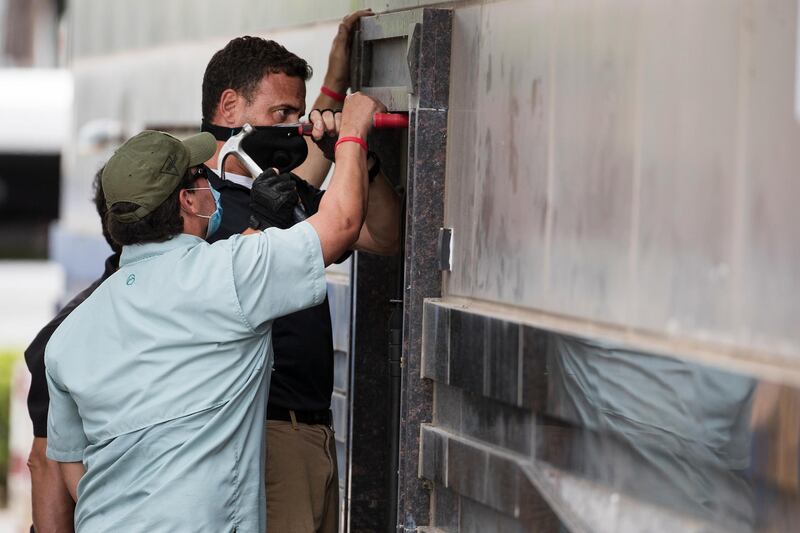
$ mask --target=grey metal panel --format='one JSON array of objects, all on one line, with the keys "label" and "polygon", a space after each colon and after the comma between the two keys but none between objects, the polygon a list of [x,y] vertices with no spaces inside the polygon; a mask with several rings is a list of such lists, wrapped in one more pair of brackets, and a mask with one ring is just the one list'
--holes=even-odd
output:
[{"label": "grey metal panel", "polygon": [[411,93],[418,92],[418,70],[420,53],[419,46],[419,30],[422,19],[422,10],[412,10],[363,18],[354,40],[354,51],[351,61],[352,90],[357,90],[374,97],[383,102],[389,111],[407,112],[409,108],[409,97]]},{"label": "grey metal panel", "polygon": [[377,40],[390,39],[407,36],[409,31],[409,27],[413,24],[422,22],[422,10],[409,10],[377,17],[375,24],[367,24],[363,25],[361,38],[370,41]]},{"label": "grey metal panel", "polygon": [[410,86],[411,82],[406,61],[408,48],[408,39],[404,36],[381,41],[381,46],[374,46],[372,50],[371,70],[369,80],[371,86],[388,87]]},{"label": "grey metal panel", "polygon": [[408,108],[408,91],[407,87],[383,87],[379,88],[364,88],[363,92],[379,100],[386,105],[387,111],[407,112]]}]

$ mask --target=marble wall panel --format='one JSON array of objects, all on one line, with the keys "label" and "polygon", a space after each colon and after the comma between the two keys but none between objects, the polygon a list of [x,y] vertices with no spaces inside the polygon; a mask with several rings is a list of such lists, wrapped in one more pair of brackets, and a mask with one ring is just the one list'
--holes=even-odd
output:
[{"label": "marble wall panel", "polygon": [[460,496],[448,490],[442,486],[438,486],[433,490],[432,505],[433,509],[432,516],[432,525],[444,532],[458,531],[460,510]]},{"label": "marble wall panel", "polygon": [[[481,533],[489,530],[499,533],[524,533],[531,530],[526,528],[517,521],[490,508],[475,502],[468,499],[462,499],[462,503],[460,511],[460,531],[463,533]],[[551,533],[546,530],[542,533]]]},{"label": "marble wall panel", "polygon": [[446,438],[447,450],[446,486],[458,493],[478,501],[485,500],[487,477],[488,455],[486,450],[478,447],[472,446],[468,443],[458,439]]},{"label": "marble wall panel", "polygon": [[438,427],[444,428],[458,433],[462,432],[462,412],[464,400],[464,391],[460,388],[448,386],[445,383],[437,382],[434,389],[434,406],[432,423]]},{"label": "marble wall panel", "polygon": [[420,454],[419,473],[420,477],[434,481],[442,485],[446,485],[447,481],[447,439],[440,433],[433,431],[426,431],[423,426],[420,436]]},{"label": "marble wall panel", "polygon": [[336,350],[334,352],[334,389],[343,393],[347,392],[349,385],[348,381],[349,375],[349,356],[347,352]]},{"label": "marble wall panel", "polygon": [[415,98],[410,98],[410,114],[406,203],[404,290],[403,295],[403,359],[399,448],[397,524],[408,530],[430,523],[430,493],[418,477],[420,424],[431,421],[433,398],[431,381],[422,378],[422,339],[424,298],[441,295],[442,280],[439,270],[437,249],[439,229],[443,224],[447,133],[452,14],[450,10],[424,9],[420,36],[417,72],[419,82]]},{"label": "marble wall panel", "polygon": [[[340,511],[343,517],[346,511],[345,500],[347,477],[349,469],[347,454],[350,437],[348,429],[350,411],[349,407],[350,373],[351,290],[349,272],[352,261],[348,260],[344,265],[338,265],[328,271],[328,300],[330,308],[334,353],[334,389],[331,400],[331,406],[338,470],[338,482],[340,489]],[[336,273],[337,268],[341,270],[348,269],[343,273]]]},{"label": "marble wall panel", "polygon": [[734,240],[737,163],[741,56],[744,52],[740,25],[741,13],[736,1],[711,0],[702,2],[644,3],[638,25],[638,73],[635,85],[636,131],[631,141],[636,152],[632,226],[631,307],[630,324],[659,331],[730,341],[734,323]]},{"label": "marble wall panel", "polygon": [[434,391],[434,409],[433,424],[441,428],[468,436],[494,446],[510,450],[520,454],[529,454],[533,447],[533,418],[528,411],[511,406],[463,389],[437,382]]},{"label": "marble wall panel", "polygon": [[748,65],[747,78],[750,82],[745,98],[744,136],[747,149],[744,162],[746,178],[740,193],[741,239],[738,251],[742,257],[741,343],[796,355],[800,352],[800,330],[797,326],[797,318],[800,313],[800,245],[796,235],[800,222],[798,203],[800,196],[800,118],[795,114],[797,89],[800,80],[796,64],[800,50],[798,43],[798,3],[794,1],[763,0],[750,2],[746,24],[751,40],[751,55]]},{"label": "marble wall panel", "polygon": [[800,335],[792,320],[799,310],[800,249],[792,235],[799,219],[794,204],[800,182],[796,177],[800,154],[795,148],[800,132],[796,110],[798,5],[795,0],[678,0],[674,2],[505,0],[460,6],[455,8],[448,141],[446,225],[453,228],[453,270],[445,275],[445,295],[480,299],[684,339],[799,357]]},{"label": "marble wall panel", "polygon": [[493,299],[520,302],[540,299],[543,290],[548,176],[548,117],[551,94],[548,75],[549,63],[547,52],[553,29],[546,23],[553,10],[550,2],[512,1],[460,8],[454,12],[447,170],[446,225],[454,227],[454,270],[449,276],[449,291],[454,294],[485,295]]},{"label": "marble wall panel", "polygon": [[335,279],[337,280],[328,282],[328,295],[332,321],[333,346],[335,350],[348,353],[350,349],[350,332],[351,310],[351,289],[349,281]]},{"label": "marble wall panel", "polygon": [[520,395],[520,348],[521,338],[519,326],[499,320],[492,320],[487,323],[487,340],[484,394],[513,405],[518,403]]},{"label": "marble wall panel", "polygon": [[[334,392],[331,401],[331,409],[333,413],[333,427],[337,440],[338,440],[344,443],[347,435],[348,411],[347,405],[348,399],[346,395],[338,392]],[[342,464],[342,468],[346,467]]]},{"label": "marble wall panel", "polygon": [[[434,421],[421,427],[420,476],[461,496],[459,531],[470,530],[464,519],[464,503],[479,502],[529,531],[558,531],[558,518],[582,531],[639,531],[653,513],[693,531],[789,531],[800,512],[800,484],[798,478],[797,432],[800,427],[800,389],[667,355],[645,352],[600,338],[572,336],[509,321],[521,330],[523,368],[521,386],[537,399],[518,407],[488,397],[465,382],[458,385],[434,382]],[[452,323],[483,324],[484,331],[500,319],[428,299],[426,306],[449,306]],[[446,345],[441,345],[426,357],[448,357]],[[438,521],[435,500],[432,515]]]},{"label": "marble wall panel", "polygon": [[[450,335],[449,309],[431,306],[425,306],[423,310],[423,316],[422,363],[422,377],[444,382],[449,382],[449,351]],[[438,353],[444,353],[448,355],[444,356],[434,357]],[[431,354],[430,358],[427,354]]]},{"label": "marble wall panel", "polygon": [[[549,22],[556,27],[552,55],[553,126],[550,140],[553,144],[551,249],[548,268],[546,305],[551,310],[601,321],[622,322],[627,318],[625,300],[628,293],[628,257],[632,200],[634,117],[637,34],[640,3],[611,0],[588,3],[578,0],[559,3]],[[524,303],[535,306],[536,302],[526,299]]]},{"label": "marble wall panel", "polygon": [[395,278],[398,274],[398,266],[395,258],[378,256],[359,252],[354,259],[353,284],[352,344],[350,366],[348,450],[349,455],[348,492],[348,530],[354,533],[376,531],[385,524],[389,504],[388,481],[391,470],[389,441],[391,414],[391,381],[388,371],[388,349],[389,339],[387,333],[391,311],[390,299],[394,297]]},{"label": "marble wall panel", "polygon": [[528,479],[525,470],[529,463],[525,456],[508,454],[498,448],[489,448],[467,436],[425,424],[421,428],[420,475],[433,483],[432,514],[432,526],[444,529],[432,529],[424,531],[530,531],[553,532],[558,531],[558,519],[549,505],[544,501],[538,488]]},{"label": "marble wall panel", "polygon": [[485,322],[481,320],[475,320],[475,315],[459,314],[451,315],[450,322],[450,334],[449,383],[464,389],[482,392],[484,385],[486,346]]}]

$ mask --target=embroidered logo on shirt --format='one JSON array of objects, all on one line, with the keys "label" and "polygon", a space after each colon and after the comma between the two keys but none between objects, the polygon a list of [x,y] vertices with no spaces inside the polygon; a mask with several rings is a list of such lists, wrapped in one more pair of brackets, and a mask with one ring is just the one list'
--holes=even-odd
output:
[{"label": "embroidered logo on shirt", "polygon": [[136,279],[134,274],[132,274],[128,276],[126,283],[126,285],[131,286],[135,283],[135,279]]}]

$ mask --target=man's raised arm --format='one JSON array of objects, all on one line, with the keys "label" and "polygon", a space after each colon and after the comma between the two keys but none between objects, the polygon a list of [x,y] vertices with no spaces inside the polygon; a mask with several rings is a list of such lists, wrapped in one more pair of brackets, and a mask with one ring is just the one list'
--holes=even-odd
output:
[{"label": "man's raised arm", "polygon": [[[334,97],[321,91],[310,109],[329,109],[336,110],[341,109],[342,105],[338,98],[346,93],[350,86],[349,71],[353,29],[361,17],[374,15],[371,9],[367,9],[354,12],[346,16],[340,24],[330,50],[327,69],[323,82],[324,90],[340,96]],[[320,188],[329,171],[331,163],[324,156],[311,137],[306,137],[309,150],[307,159],[301,166],[294,170],[296,174],[315,187]],[[318,140],[326,133],[318,127],[313,134],[313,138]]]},{"label": "man's raised arm", "polygon": [[308,219],[319,237],[322,248],[324,262],[326,266],[340,257],[358,240],[365,216],[368,196],[368,182],[366,156],[366,138],[371,128],[374,114],[385,111],[385,107],[379,102],[363,94],[355,93],[346,99],[343,111],[339,139],[335,154],[335,167],[331,182],[322,199],[317,213]]}]

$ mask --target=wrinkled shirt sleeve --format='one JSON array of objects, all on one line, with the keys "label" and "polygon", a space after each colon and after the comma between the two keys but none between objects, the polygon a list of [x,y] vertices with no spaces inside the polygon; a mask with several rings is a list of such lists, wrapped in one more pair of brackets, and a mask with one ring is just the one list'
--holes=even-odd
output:
[{"label": "wrinkled shirt sleeve", "polygon": [[50,401],[48,417],[48,438],[46,454],[48,458],[60,462],[82,462],[85,449],[89,443],[85,434],[76,403],[67,391],[63,389],[52,376],[49,370],[46,370],[46,375]]},{"label": "wrinkled shirt sleeve", "polygon": [[234,284],[244,320],[256,331],[260,330],[268,321],[322,303],[326,295],[326,285],[321,245],[315,230],[308,222],[302,222],[286,230],[271,228],[261,233],[251,235],[234,237],[231,243]]}]

